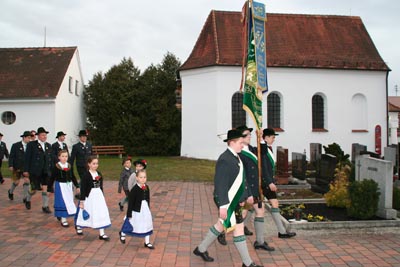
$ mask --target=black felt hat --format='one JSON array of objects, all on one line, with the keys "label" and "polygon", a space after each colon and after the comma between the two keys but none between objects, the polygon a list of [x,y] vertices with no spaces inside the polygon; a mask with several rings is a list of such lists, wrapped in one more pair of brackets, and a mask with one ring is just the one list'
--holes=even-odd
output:
[{"label": "black felt hat", "polygon": [[144,159],[138,159],[132,163],[136,166],[138,164],[142,165],[144,168],[145,170],[147,166],[147,161]]},{"label": "black felt hat", "polygon": [[62,131],[58,132],[57,133],[56,138],[59,138],[61,136],[65,136],[66,134]]},{"label": "black felt hat", "polygon": [[271,128],[267,128],[263,130],[263,136],[276,136],[280,134],[276,134],[274,130]]},{"label": "black felt hat", "polygon": [[80,130],[78,135],[79,137],[84,136],[88,136],[87,131],[85,130]]},{"label": "black felt hat", "polygon": [[253,131],[253,128],[249,128],[245,125],[241,126],[240,126],[235,129],[238,130],[242,133],[247,130],[251,132]]},{"label": "black felt hat", "polygon": [[244,137],[247,135],[243,135],[242,132],[236,129],[231,129],[233,130],[229,130],[227,134],[227,139],[224,140],[224,142],[226,142],[230,140],[239,138]]},{"label": "black felt hat", "polygon": [[24,131],[24,133],[19,137],[28,137],[29,136],[30,137],[31,136],[31,132],[29,131]]},{"label": "black felt hat", "polygon": [[44,133],[48,134],[49,132],[44,129],[43,127],[39,127],[36,133],[36,135],[38,135],[42,133]]}]

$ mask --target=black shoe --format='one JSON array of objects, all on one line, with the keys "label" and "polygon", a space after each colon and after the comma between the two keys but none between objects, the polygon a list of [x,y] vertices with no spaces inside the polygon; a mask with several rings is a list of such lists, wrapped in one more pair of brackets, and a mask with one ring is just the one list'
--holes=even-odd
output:
[{"label": "black shoe", "polygon": [[25,205],[26,209],[30,210],[31,208],[31,202],[29,201],[25,201]]},{"label": "black shoe", "polygon": [[11,191],[9,189],[8,191],[8,196],[9,200],[13,200],[14,198],[13,199],[13,194],[9,192]]},{"label": "black shoe", "polygon": [[68,228],[69,226],[68,222],[66,221],[64,222],[60,222],[61,226],[65,228]]},{"label": "black shoe", "polygon": [[144,247],[146,247],[150,249],[154,249],[154,246],[150,243],[146,243],[148,244],[144,243]]},{"label": "black shoe", "polygon": [[244,233],[246,236],[250,236],[253,235],[253,231],[252,233],[245,225],[244,227]]},{"label": "black shoe", "polygon": [[226,236],[225,238],[225,233],[220,233],[222,234],[218,235],[217,239],[220,244],[223,245],[227,245]]},{"label": "black shoe", "polygon": [[5,182],[3,178],[0,182],[2,184]]},{"label": "black shoe", "polygon": [[120,211],[123,211],[124,207],[121,203],[121,202],[118,203]]},{"label": "black shoe", "polygon": [[262,249],[268,251],[275,251],[275,248],[274,247],[270,247],[267,243],[267,242],[262,243],[264,244],[259,244],[256,240],[254,243],[254,248],[257,249]]},{"label": "black shoe", "polygon": [[263,265],[258,265],[254,263],[252,263],[248,266],[246,266],[243,262],[242,267],[263,267]]},{"label": "black shoe", "polygon": [[278,237],[281,238],[290,238],[296,236],[296,233],[294,232],[287,232],[284,234],[282,234],[278,232]]},{"label": "black shoe", "polygon": [[125,236],[122,236],[121,231],[119,233],[120,242],[123,244],[125,244],[126,240],[125,241]]},{"label": "black shoe", "polygon": [[109,238],[108,236],[104,234],[105,235],[100,236],[99,234],[99,238],[100,240],[109,241],[110,240],[110,236]]},{"label": "black shoe", "polygon": [[42,207],[42,211],[47,214],[50,214],[51,212],[52,211],[48,208],[50,207]]},{"label": "black shoe", "polygon": [[213,262],[214,260],[213,258],[209,256],[207,251],[203,252],[203,253],[198,250],[198,248],[197,246],[193,252],[196,256],[200,256],[204,261],[209,262]]},{"label": "black shoe", "polygon": [[75,226],[76,234],[79,235],[83,235],[83,231],[80,227],[78,230],[77,226]]}]

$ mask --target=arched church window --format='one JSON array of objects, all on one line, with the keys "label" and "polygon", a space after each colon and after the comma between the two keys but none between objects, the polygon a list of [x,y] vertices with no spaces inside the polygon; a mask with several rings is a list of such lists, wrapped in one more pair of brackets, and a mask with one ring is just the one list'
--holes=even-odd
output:
[{"label": "arched church window", "polygon": [[276,93],[270,93],[267,98],[267,118],[268,128],[272,128],[276,129],[277,128],[281,128],[281,100],[280,96]]},{"label": "arched church window", "polygon": [[244,109],[243,108],[243,94],[240,92],[236,92],[232,97],[232,103],[231,101],[232,107],[231,105],[232,110],[231,114],[232,120],[232,128],[235,128],[244,125],[246,125],[246,114]]},{"label": "arched church window", "polygon": [[324,114],[325,110],[324,109],[324,100],[322,96],[317,94],[312,97],[312,129],[315,130],[321,130],[325,129]]}]

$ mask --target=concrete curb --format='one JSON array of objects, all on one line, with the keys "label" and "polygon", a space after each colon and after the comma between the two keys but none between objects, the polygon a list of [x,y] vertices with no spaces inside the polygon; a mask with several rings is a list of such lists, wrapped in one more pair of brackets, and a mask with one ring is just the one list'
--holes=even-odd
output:
[{"label": "concrete curb", "polygon": [[[371,220],[349,221],[318,222],[290,222],[281,215],[281,220],[288,231],[304,230],[307,231],[311,230],[315,231],[320,230],[330,230],[353,229],[369,231],[375,231],[380,228],[400,227],[400,220],[399,218],[391,220]],[[325,199],[288,199],[284,200],[279,200],[280,204],[303,203],[325,203]],[[266,201],[266,209],[270,210],[271,206]]]}]

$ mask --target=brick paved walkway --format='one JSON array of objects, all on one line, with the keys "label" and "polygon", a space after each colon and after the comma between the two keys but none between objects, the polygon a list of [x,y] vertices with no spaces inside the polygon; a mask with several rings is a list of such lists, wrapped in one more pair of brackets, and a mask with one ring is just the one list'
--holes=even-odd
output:
[{"label": "brick paved walkway", "polygon": [[[215,221],[216,211],[212,198],[212,185],[205,183],[150,182],[151,196],[151,208],[154,218],[154,234],[150,237],[156,249],[152,250],[143,247],[143,239],[128,237],[125,246],[119,242],[118,233],[125,213],[120,212],[117,204],[121,196],[117,192],[117,182],[105,182],[105,192],[113,226],[105,231],[111,238],[111,242],[98,241],[98,231],[90,229],[84,231],[84,236],[77,236],[73,227],[62,228],[56,218],[41,212],[41,196],[37,193],[32,200],[32,209],[27,211],[22,202],[21,185],[15,190],[14,201],[8,200],[7,193],[11,179],[7,179],[0,189],[0,266],[183,266],[241,266],[241,262],[232,241],[232,236],[228,236],[228,246],[220,246],[217,242],[209,248],[210,255],[216,259],[214,263],[205,263],[198,257],[193,255],[192,251],[198,244],[208,229]],[[274,225],[267,225],[266,237],[271,245],[275,246],[276,251],[272,253],[254,250],[251,245],[254,241],[254,235],[248,238],[249,253],[256,263],[261,263],[266,266],[400,266],[400,230],[379,234],[371,234],[315,233],[311,235],[307,232],[299,233],[297,237],[287,240],[277,238],[277,233]],[[267,223],[271,221],[267,215]]]}]

